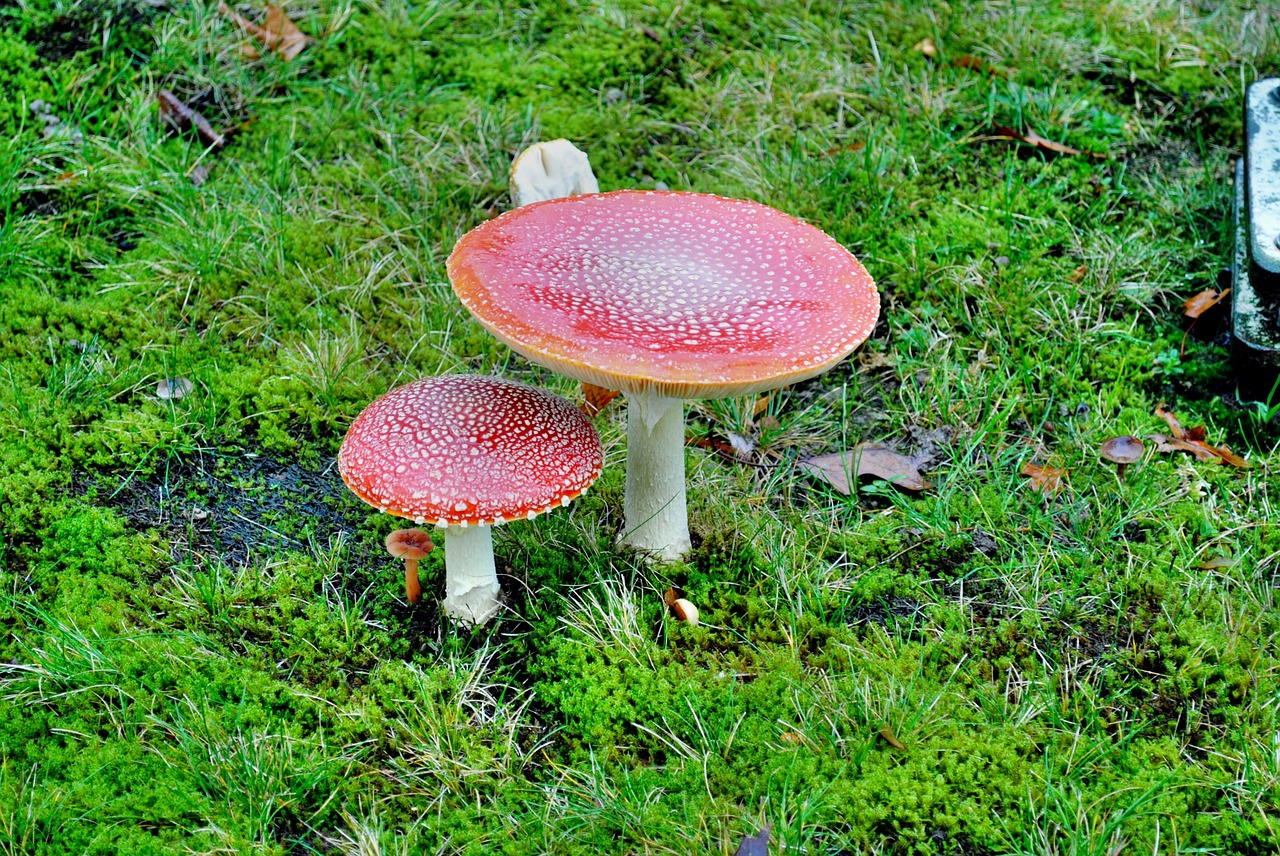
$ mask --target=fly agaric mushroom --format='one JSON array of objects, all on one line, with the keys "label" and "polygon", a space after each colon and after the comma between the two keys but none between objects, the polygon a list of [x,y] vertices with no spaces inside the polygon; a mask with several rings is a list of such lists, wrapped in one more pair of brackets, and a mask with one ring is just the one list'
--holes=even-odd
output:
[{"label": "fly agaric mushroom", "polygon": [[406,599],[411,604],[416,603],[420,597],[421,590],[418,573],[418,561],[430,553],[434,546],[430,536],[421,529],[413,528],[393,531],[385,538],[385,545],[388,552],[393,558],[404,558],[405,565]]},{"label": "fly agaric mushroom", "polygon": [[516,207],[539,201],[582,194],[599,193],[599,186],[590,166],[587,155],[564,138],[538,143],[525,149],[514,161],[509,175],[511,196]]},{"label": "fly agaric mushroom", "polygon": [[490,527],[518,518],[532,518],[581,494],[599,475],[603,461],[601,442],[589,419],[577,407],[553,393],[498,378],[469,375],[454,375],[416,381],[392,390],[368,406],[353,422],[338,453],[338,466],[345,483],[358,497],[386,513],[445,528],[446,597],[442,605],[446,615],[477,626],[489,620],[501,608]]},{"label": "fly agaric mushroom", "polygon": [[1127,466],[1140,460],[1145,452],[1145,447],[1141,440],[1132,436],[1118,436],[1105,441],[1101,446],[1100,453],[1103,458],[1116,464],[1118,478],[1123,479],[1125,470]]},{"label": "fly agaric mushroom", "polygon": [[839,362],[870,335],[878,318],[879,296],[871,277],[849,251],[817,228],[760,203],[703,194],[659,191],[617,191],[537,202],[508,212],[463,235],[446,262],[451,282],[463,305],[494,335],[527,358],[581,381],[626,392],[629,400],[624,543],[672,560],[690,547],[684,480],[684,431],[682,399],[726,397],[769,390],[820,374]]}]

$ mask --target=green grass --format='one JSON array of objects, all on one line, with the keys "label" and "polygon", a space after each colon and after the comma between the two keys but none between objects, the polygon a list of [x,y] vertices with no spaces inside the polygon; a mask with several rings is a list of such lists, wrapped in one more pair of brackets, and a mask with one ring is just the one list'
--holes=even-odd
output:
[{"label": "green grass", "polygon": [[[242,57],[242,34],[209,3],[154,5],[134,0],[24,0],[0,15],[0,502],[0,854],[127,853],[727,853],[768,821],[776,852],[934,854],[1270,853],[1280,849],[1280,495],[1269,481],[1280,433],[1272,408],[1237,402],[1226,347],[1182,332],[1179,302],[1215,282],[1230,253],[1231,173],[1241,146],[1241,86],[1280,62],[1280,20],[1266,4],[1119,0],[1109,3],[671,2],[471,3],[304,0],[287,11],[317,41],[293,62]],[[494,532],[509,613],[475,633],[440,621],[441,550],[423,560],[424,601],[404,604],[402,570],[380,547],[397,523],[347,494],[333,462],[347,425],[379,393],[418,376],[492,371],[576,397],[574,385],[510,353],[458,307],[443,262],[461,234],[507,206],[506,169],[523,145],[561,135],[588,151],[602,188],[667,186],[757,199],[814,222],[858,254],[881,286],[884,314],[875,335],[844,365],[771,398],[693,404],[689,440],[740,434],[758,444],[753,467],[691,444],[687,455],[694,550],[687,562],[655,567],[612,545],[622,522],[623,410],[599,418],[608,464],[595,490],[568,508]],[[907,495],[875,482],[844,498],[804,474],[797,461],[864,441],[930,454],[929,491]],[[1120,481],[1096,450],[1111,435],[1163,431],[1160,402],[1252,461],[1247,472],[1151,452]],[[163,126],[154,97],[166,87],[234,136],[221,152]],[[995,138],[993,125],[1017,126],[1104,157],[1056,156]],[[1063,491],[1043,498],[1017,473],[1029,461],[1067,469]],[[666,618],[661,593],[674,584],[701,609],[695,629]],[[194,382],[185,399],[157,400],[156,383],[181,376]],[[62,123],[46,137],[32,101],[43,100]],[[994,74],[953,64],[963,54],[981,58]],[[933,60],[912,47],[927,36],[941,51]]]}]

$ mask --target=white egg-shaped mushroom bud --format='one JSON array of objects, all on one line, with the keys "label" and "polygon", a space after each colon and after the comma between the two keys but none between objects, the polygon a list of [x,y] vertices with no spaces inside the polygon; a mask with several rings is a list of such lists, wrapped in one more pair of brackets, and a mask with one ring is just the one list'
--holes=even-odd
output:
[{"label": "white egg-shaped mushroom bud", "polygon": [[442,605],[445,613],[467,624],[484,624],[501,609],[500,590],[492,549],[491,526],[527,517],[564,505],[587,489],[598,476],[604,463],[600,439],[589,419],[574,405],[553,393],[495,377],[452,375],[416,381],[393,390],[369,405],[352,424],[338,454],[339,470],[346,484],[359,498],[384,512],[445,529],[446,597]]},{"label": "white egg-shaped mushroom bud", "polygon": [[599,193],[599,186],[590,166],[587,155],[564,138],[538,143],[525,149],[514,161],[510,171],[510,191],[514,206],[521,206],[540,201],[576,195]]},{"label": "white egg-shaped mushroom bud", "polygon": [[539,202],[512,210],[473,229],[457,243],[446,265],[459,300],[489,331],[525,357],[578,380],[627,393],[629,401],[624,543],[666,559],[680,558],[690,546],[685,493],[683,399],[743,395],[774,389],[820,374],[841,361],[872,333],[879,315],[879,295],[870,275],[850,252],[819,229],[762,204],[704,194],[655,191],[620,191]]}]

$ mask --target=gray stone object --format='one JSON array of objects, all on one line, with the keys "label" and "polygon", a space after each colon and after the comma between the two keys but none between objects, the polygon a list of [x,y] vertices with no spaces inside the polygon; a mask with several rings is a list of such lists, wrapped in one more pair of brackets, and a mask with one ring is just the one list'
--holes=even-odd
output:
[{"label": "gray stone object", "polygon": [[1235,216],[1236,236],[1232,293],[1232,349],[1242,396],[1266,401],[1275,386],[1280,369],[1280,77],[1256,81],[1247,90],[1245,100],[1245,157],[1237,162]]}]

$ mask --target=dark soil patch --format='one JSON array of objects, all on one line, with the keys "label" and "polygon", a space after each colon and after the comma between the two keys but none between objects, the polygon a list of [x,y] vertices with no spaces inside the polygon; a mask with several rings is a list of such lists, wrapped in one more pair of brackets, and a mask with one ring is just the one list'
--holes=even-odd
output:
[{"label": "dark soil patch", "polygon": [[243,565],[260,556],[307,548],[311,542],[327,544],[341,532],[349,536],[352,562],[358,567],[385,560],[379,543],[355,535],[369,512],[345,488],[333,463],[319,471],[252,453],[213,453],[170,463],[160,472],[146,478],[127,478],[118,474],[88,473],[78,479],[81,492],[97,494],[98,503],[117,510],[134,528],[157,531],[166,541],[173,561],[218,559],[232,565]]}]

